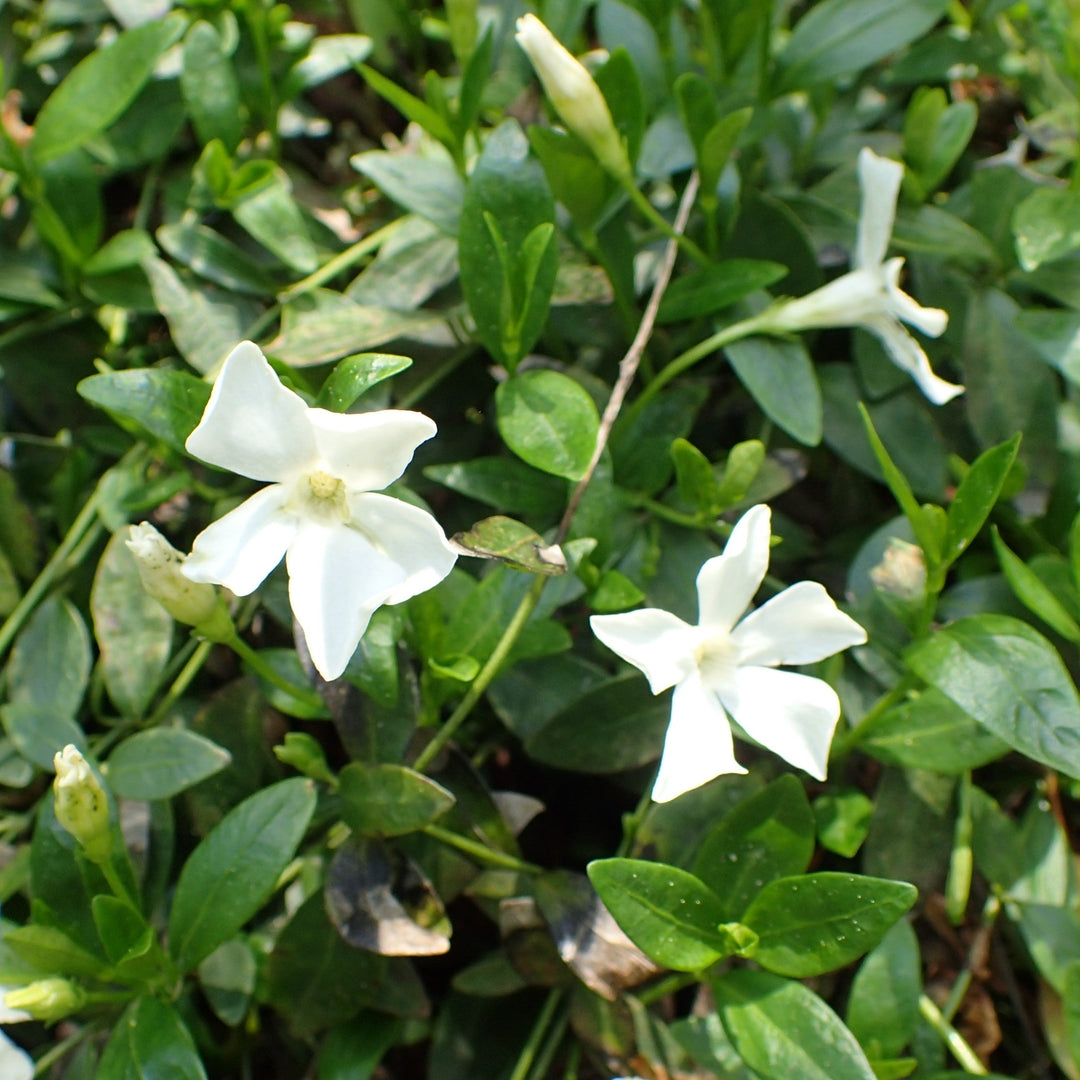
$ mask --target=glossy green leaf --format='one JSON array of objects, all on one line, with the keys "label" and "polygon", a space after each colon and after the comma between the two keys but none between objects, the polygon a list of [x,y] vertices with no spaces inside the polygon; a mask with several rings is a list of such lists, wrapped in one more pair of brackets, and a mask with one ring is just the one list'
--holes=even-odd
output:
[{"label": "glossy green leaf", "polygon": [[35,924],[30,924],[9,930],[4,937],[5,945],[21,958],[41,971],[62,976],[101,977],[107,966],[98,958],[80,947],[67,935],[55,927]]},{"label": "glossy green leaf", "polygon": [[83,731],[73,719],[49,707],[35,704],[12,703],[0,707],[0,720],[6,733],[21,756],[46,771],[52,772],[54,755],[70,743],[84,753],[88,752],[88,745]]},{"label": "glossy green leaf", "polygon": [[163,225],[157,229],[155,236],[159,244],[173,259],[202,277],[228,290],[263,297],[274,292],[275,286],[267,273],[248,253],[218,232],[204,224],[181,221]]},{"label": "glossy green leaf", "polygon": [[578,481],[584,476],[595,448],[599,425],[599,416],[593,400],[580,384],[562,373],[547,369],[535,369],[513,376],[498,386],[496,393],[497,420],[500,433],[509,448],[525,462],[545,472]]},{"label": "glossy green leaf", "polygon": [[391,764],[369,765],[354,762],[344,767],[339,776],[339,791],[342,801],[342,818],[356,834],[388,837],[407,834],[421,829],[443,815],[455,802],[453,794],[431,779],[404,766]]},{"label": "glossy green leaf", "polygon": [[594,229],[603,211],[617,188],[615,182],[597,161],[591,151],[575,136],[560,129],[542,127],[534,125],[527,130],[530,144],[543,167],[550,188],[556,200],[566,207],[578,228],[589,230]]},{"label": "glossy green leaf", "polygon": [[818,839],[823,847],[846,858],[854,857],[864,841],[868,831],[873,809],[873,802],[859,790],[850,788],[839,788],[835,792],[822,794],[815,799],[812,807],[817,827]]},{"label": "glossy green leaf", "polygon": [[169,657],[173,631],[173,618],[143,588],[135,560],[126,544],[127,528],[114,534],[103,553],[95,575],[90,604],[106,687],[113,702],[124,716],[140,717],[150,703]]},{"label": "glossy green leaf", "polygon": [[1021,437],[1019,433],[1007,442],[987,450],[972,463],[963,477],[949,506],[942,557],[946,563],[952,562],[964,551],[979,532],[999,498],[1003,487],[1017,458]]},{"label": "glossy green leaf", "polygon": [[919,943],[910,922],[902,919],[893,926],[864,960],[854,978],[848,999],[846,1024],[872,1059],[898,1057],[910,1042],[919,1018],[919,1000],[922,990]]},{"label": "glossy green leaf", "polygon": [[747,496],[766,463],[766,452],[764,444],[758,440],[747,440],[735,444],[731,449],[724,463],[723,470],[718,482],[717,497],[720,508],[727,509],[743,501]]},{"label": "glossy green leaf", "polygon": [[413,360],[404,356],[380,353],[359,353],[342,359],[335,366],[323,385],[315,403],[317,407],[337,412],[346,412],[353,403],[372,387],[410,367]]},{"label": "glossy green leaf", "polygon": [[1027,271],[1033,271],[1043,264],[1065,256],[1080,246],[1080,194],[1072,189],[1046,186],[1036,189],[1017,206],[1012,216],[1012,225],[1016,240],[1016,250],[1022,268]]},{"label": "glossy green leaf", "polygon": [[453,539],[455,544],[480,557],[498,560],[518,570],[549,576],[561,574],[566,571],[566,558],[559,546],[546,544],[541,536],[524,524],[513,519],[501,516],[493,516],[480,521],[467,532],[456,534]]},{"label": "glossy green leaf", "polygon": [[318,266],[318,255],[299,206],[292,193],[291,184],[283,171],[275,170],[267,181],[231,205],[232,216],[250,235],[298,274],[311,274]]},{"label": "glossy green leaf", "polygon": [[93,916],[106,953],[111,963],[118,965],[136,955],[146,953],[152,941],[156,941],[154,934],[141,914],[124,901],[112,896],[98,895],[92,901]]},{"label": "glossy green leaf", "polygon": [[874,1080],[875,1075],[856,1039],[824,1001],[805,985],[767,972],[738,969],[726,972],[711,982],[724,1028],[741,1059],[763,1080]]},{"label": "glossy green leaf", "polygon": [[423,470],[425,476],[461,494],[509,514],[532,515],[539,517],[552,517],[561,512],[567,500],[566,482],[533,468],[516,459],[508,457],[479,457],[467,461],[429,466]]},{"label": "glossy green leaf", "polygon": [[179,38],[186,22],[182,16],[174,14],[163,19],[156,19],[124,32],[111,44],[90,54],[69,73],[45,102],[35,120],[31,150],[38,165],[57,158],[80,146],[110,126],[131,103],[149,78],[160,55]]},{"label": "glossy green leaf", "polygon": [[723,907],[718,896],[693,875],[676,867],[637,859],[612,858],[592,861],[587,868],[589,878],[615,920],[636,945],[658,963],[676,970],[697,971],[705,969],[730,951],[727,941],[717,928],[723,921]]},{"label": "glossy green leaf", "polygon": [[381,151],[369,151],[354,156],[351,160],[352,167],[365,175],[395,202],[433,223],[450,236],[457,237],[465,191],[461,177],[448,156],[419,156],[412,152],[406,154]]},{"label": "glossy green leaf", "polygon": [[119,798],[153,800],[167,799],[225,768],[231,763],[231,754],[199,734],[181,728],[157,728],[138,732],[122,742],[108,757],[106,773],[110,787]]},{"label": "glossy green leaf", "polygon": [[215,139],[220,139],[225,149],[234,153],[243,133],[243,119],[239,85],[232,61],[225,51],[221,35],[211,22],[200,18],[191,25],[183,41],[182,54],[181,86],[188,113],[199,141],[204,145]]},{"label": "glossy green leaf", "polygon": [[1080,698],[1060,657],[1050,643],[1029,625],[1009,616],[988,613],[965,617],[945,626],[909,648],[904,656],[909,667],[1008,744],[1030,758],[1075,777],[1080,777]]},{"label": "glossy green leaf", "polygon": [[814,851],[815,835],[814,817],[801,783],[794,775],[786,774],[730,810],[703,840],[693,866],[695,874],[720,897],[722,914],[719,922],[742,920],[743,914],[764,885],[776,879],[802,873],[806,868]]},{"label": "glossy green leaf", "polygon": [[715,265],[697,269],[675,279],[664,294],[657,317],[657,323],[676,322],[716,313],[755,291],[766,288],[780,280],[787,274],[787,269],[783,264],[761,260],[736,258],[726,260]]},{"label": "glossy green leaf", "polygon": [[1074,643],[1080,642],[1080,626],[1047,584],[1006,545],[995,526],[992,531],[993,542],[1002,571],[1014,594],[1025,606],[1065,639]]},{"label": "glossy green leaf", "polygon": [[823,0],[799,19],[777,62],[777,91],[782,92],[804,88],[861,70],[885,56],[895,52],[930,30],[945,13],[949,0],[911,0],[899,5],[886,0]]},{"label": "glossy green leaf", "polygon": [[148,994],[136,999],[119,1018],[103,1053],[95,1080],[141,1080],[145,1077],[167,1076],[171,1080],[206,1080],[206,1073],[191,1035],[183,1021],[173,1007]]},{"label": "glossy green leaf", "polygon": [[83,620],[76,608],[63,596],[53,596],[41,605],[23,628],[13,647],[7,673],[8,698],[12,705],[33,707],[66,718],[74,717],[82,700],[91,669],[90,638]]},{"label": "glossy green leaf", "polygon": [[821,392],[812,362],[804,344],[799,339],[783,340],[758,336],[731,343],[725,347],[726,356],[740,381],[766,415],[803,445],[816,446],[821,442],[823,427],[823,408]]},{"label": "glossy green leaf", "polygon": [[180,873],[170,914],[169,949],[182,970],[189,971],[234,934],[266,901],[304,834],[315,807],[314,785],[304,778],[294,778],[274,784],[249,797],[228,813],[194,850]]},{"label": "glossy green leaf", "polygon": [[675,467],[679,496],[700,514],[718,514],[720,509],[719,487],[712,465],[702,452],[686,440],[679,438],[672,443],[670,451]]}]

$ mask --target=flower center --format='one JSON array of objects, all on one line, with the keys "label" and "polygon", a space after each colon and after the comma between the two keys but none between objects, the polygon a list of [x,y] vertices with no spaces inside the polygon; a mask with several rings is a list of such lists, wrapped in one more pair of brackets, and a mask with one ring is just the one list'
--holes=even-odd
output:
[{"label": "flower center", "polygon": [[718,689],[725,684],[729,683],[738,666],[737,648],[727,631],[713,631],[703,638],[694,651],[694,655],[704,684],[710,689]]},{"label": "flower center", "polygon": [[324,522],[347,522],[349,517],[346,496],[346,486],[344,481],[319,469],[309,474],[300,482],[297,492],[298,500],[302,506],[304,514]]}]

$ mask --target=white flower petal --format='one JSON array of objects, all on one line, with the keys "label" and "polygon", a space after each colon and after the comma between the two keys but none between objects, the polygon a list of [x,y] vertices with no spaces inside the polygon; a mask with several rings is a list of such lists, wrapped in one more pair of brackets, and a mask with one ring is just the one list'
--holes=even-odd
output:
[{"label": "white flower petal", "polygon": [[188,452],[205,462],[256,480],[267,481],[287,480],[308,468],[315,461],[316,443],[308,421],[308,408],[300,397],[283,386],[257,345],[246,341],[234,348],[225,361],[200,422],[185,443]]},{"label": "white flower petal", "polygon": [[326,526],[306,521],[300,528],[285,557],[289,578],[289,596],[293,612],[302,629],[312,661],[323,678],[329,680],[339,677],[347,666],[374,612],[405,579],[405,570],[388,555],[378,550],[360,530],[343,525]]},{"label": "white flower petal", "polygon": [[306,415],[317,443],[319,459],[328,473],[344,481],[347,488],[353,491],[380,491],[400,477],[411,460],[417,446],[436,435],[437,427],[432,420],[418,412],[390,410],[356,414],[340,414],[321,409],[310,409]]},{"label": "white flower petal", "polygon": [[897,200],[904,173],[903,164],[876,155],[868,148],[862,148],[858,160],[858,174],[862,194],[854,264],[856,268],[867,268],[881,264],[884,260],[893,229]]},{"label": "white flower petal", "polygon": [[203,530],[195,539],[192,552],[182,565],[182,573],[191,580],[224,585],[237,595],[247,595],[255,589],[281,560],[297,532],[297,519],[283,509],[288,495],[285,486],[275,484],[263,489]]},{"label": "white flower petal", "polygon": [[704,628],[730,630],[752,601],[767,571],[769,559],[771,511],[767,505],[760,504],[747,511],[736,524],[721,555],[706,561],[696,578],[699,603],[699,625]]},{"label": "white flower petal", "polygon": [[862,326],[879,337],[885,346],[893,362],[911,375],[926,397],[934,404],[942,405],[964,391],[964,386],[949,383],[935,374],[923,349],[907,330],[892,316],[883,314],[863,321]]},{"label": "white flower petal", "polygon": [[394,562],[403,569],[404,580],[392,590],[383,603],[395,605],[435,586],[449,574],[457,559],[457,552],[450,546],[441,527],[431,514],[402,500],[375,493],[358,493],[349,497],[348,503],[352,521]]},{"label": "white flower petal", "polygon": [[913,326],[929,337],[939,337],[948,325],[948,314],[941,309],[923,307],[899,288],[900,275],[904,261],[901,257],[887,261],[883,268],[886,290],[888,307],[896,317]]},{"label": "white flower petal", "polygon": [[748,615],[732,632],[732,639],[738,648],[739,666],[769,666],[812,663],[867,640],[866,632],[859,624],[838,609],[835,603],[820,583],[803,581],[788,588]]},{"label": "white flower petal", "polygon": [[809,329],[857,325],[866,318],[882,311],[887,300],[879,269],[872,267],[850,271],[803,296],[782,302],[770,315],[770,330],[784,332],[796,332]]},{"label": "white flower petal", "polygon": [[720,693],[722,703],[742,729],[753,739],[785,760],[820,780],[825,780],[829,748],[840,713],[840,703],[835,691],[823,680],[791,672],[761,667],[740,667],[732,680]]},{"label": "white flower petal", "polygon": [[651,795],[655,802],[666,802],[723,774],[747,772],[735,759],[731,732],[727,716],[717,696],[703,686],[699,673],[695,669],[674,691],[670,721],[666,736],[660,765]]},{"label": "white flower petal", "polygon": [[6,1080],[33,1080],[35,1068],[33,1060],[29,1055],[0,1032],[0,1075]]},{"label": "white flower petal", "polygon": [[647,676],[653,694],[660,693],[686,678],[695,670],[694,650],[699,636],[696,630],[671,613],[658,609],[639,609],[631,612],[609,615],[595,615],[590,618],[591,628],[598,639],[618,655],[641,670]]}]

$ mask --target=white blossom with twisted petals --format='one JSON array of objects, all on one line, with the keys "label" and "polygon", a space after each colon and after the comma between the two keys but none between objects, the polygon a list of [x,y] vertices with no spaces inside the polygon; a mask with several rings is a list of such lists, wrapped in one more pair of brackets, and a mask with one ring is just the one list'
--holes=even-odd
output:
[{"label": "white blossom with twisted petals", "polygon": [[256,480],[271,482],[198,535],[182,572],[194,581],[222,584],[240,596],[252,592],[284,556],[288,572],[290,601],[315,667],[326,680],[341,676],[378,606],[399,603],[434,586],[449,573],[457,557],[439,525],[428,512],[380,492],[404,472],[418,445],[435,435],[436,424],[418,411],[390,410],[345,415],[311,407],[281,383],[256,344],[243,341],[227,357],[200,422],[185,444],[188,451],[202,461]]},{"label": "white blossom with twisted petals", "polygon": [[878,156],[866,147],[859,154],[858,172],[862,196],[852,270],[809,294],[780,304],[774,313],[767,313],[766,329],[785,332],[827,327],[858,326],[879,337],[893,362],[911,376],[931,403],[942,405],[964,391],[964,386],[948,383],[935,374],[922,347],[902,324],[907,323],[930,337],[940,337],[948,324],[948,314],[940,309],[923,307],[898,287],[904,258],[885,259],[895,219],[896,204],[903,175],[903,164]]},{"label": "white blossom with twisted petals", "polygon": [[779,664],[808,664],[867,640],[864,628],[839,610],[820,584],[806,581],[791,586],[740,620],[768,570],[770,535],[770,508],[761,504],[748,511],[735,526],[722,554],[705,562],[698,575],[699,623],[693,627],[666,610],[648,609],[591,617],[590,624],[599,640],[646,675],[654,695],[674,687],[670,721],[651,798],[664,803],[722,774],[746,772],[735,759],[729,716],[755,741],[818,779],[825,779],[828,751],[841,708],[835,691],[820,678],[775,669]]}]

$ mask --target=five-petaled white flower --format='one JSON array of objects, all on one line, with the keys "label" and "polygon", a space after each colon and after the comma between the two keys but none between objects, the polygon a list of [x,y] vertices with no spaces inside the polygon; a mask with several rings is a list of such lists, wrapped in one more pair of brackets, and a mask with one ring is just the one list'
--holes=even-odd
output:
[{"label": "five-petaled white flower", "polygon": [[904,258],[885,259],[894,223],[896,204],[904,170],[902,164],[878,156],[866,147],[859,154],[858,171],[862,197],[852,270],[805,296],[782,303],[764,315],[765,329],[780,332],[839,326],[860,326],[880,338],[894,364],[910,374],[930,402],[943,405],[965,389],[936,376],[923,349],[901,323],[906,322],[932,338],[943,333],[949,320],[946,311],[923,307],[898,287]]},{"label": "five-petaled white flower", "polygon": [[831,737],[841,709],[836,692],[823,680],[798,673],[773,670],[778,664],[809,664],[867,639],[864,629],[837,608],[820,583],[804,581],[791,586],[739,621],[758,589],[769,565],[770,509],[762,504],[748,511],[735,526],[722,554],[705,562],[698,575],[699,623],[693,627],[666,610],[648,609],[590,618],[592,629],[601,642],[645,673],[654,695],[675,686],[669,725],[652,797],[663,803],[722,774],[746,772],[735,760],[728,714],[754,740],[817,778],[824,780]]},{"label": "five-petaled white flower", "polygon": [[255,343],[242,342],[227,357],[200,422],[186,442],[187,451],[205,462],[269,484],[200,533],[182,570],[191,580],[224,585],[240,596],[252,592],[284,556],[288,572],[290,601],[314,664],[325,679],[337,678],[344,670],[377,607],[401,602],[438,584],[450,571],[457,557],[439,525],[428,512],[379,492],[403,474],[418,445],[436,434],[435,422],[420,413],[401,410],[341,414],[307,406],[299,396],[282,385]]}]

